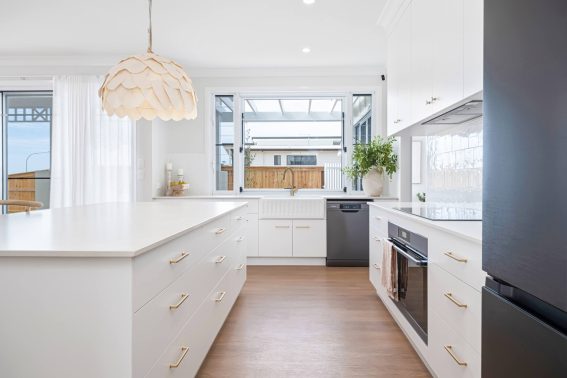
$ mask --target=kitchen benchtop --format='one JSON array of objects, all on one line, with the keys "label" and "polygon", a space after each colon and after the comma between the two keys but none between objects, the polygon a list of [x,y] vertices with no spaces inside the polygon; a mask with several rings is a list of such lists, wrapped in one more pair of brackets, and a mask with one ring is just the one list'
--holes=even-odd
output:
[{"label": "kitchen benchtop", "polygon": [[482,243],[482,221],[434,221],[410,214],[394,209],[394,207],[426,206],[422,203],[402,202],[373,202],[368,205],[382,209],[399,217],[408,219],[415,222],[450,233],[477,243]]},{"label": "kitchen benchtop", "polygon": [[250,195],[246,194],[238,195],[218,195],[174,196],[156,196],[152,199],[205,199],[209,200],[220,199],[236,199],[240,200],[251,199],[261,199],[265,198],[270,199],[300,199],[305,198],[309,199],[318,198],[324,199],[359,200],[388,201],[394,201],[398,199],[394,197],[372,197],[361,194],[344,194],[337,193],[333,194],[323,194],[319,195],[313,194],[305,194],[307,195],[298,194],[295,196],[288,196],[280,194],[278,195],[269,194],[261,195]]},{"label": "kitchen benchtop", "polygon": [[186,202],[159,202],[113,203],[33,211],[29,213],[19,213],[0,216],[0,257],[12,256],[61,257],[133,257],[139,255],[183,234],[212,221],[245,205],[241,202],[200,202],[188,201]]}]

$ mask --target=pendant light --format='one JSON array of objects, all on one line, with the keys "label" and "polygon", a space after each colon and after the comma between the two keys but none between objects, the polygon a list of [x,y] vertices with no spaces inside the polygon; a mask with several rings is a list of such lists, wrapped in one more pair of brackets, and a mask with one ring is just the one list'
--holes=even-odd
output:
[{"label": "pendant light", "polygon": [[197,115],[196,98],[191,80],[180,65],[170,59],[154,54],[152,47],[152,0],[149,0],[149,13],[148,46],[146,54],[130,56],[122,60],[108,72],[99,92],[103,108],[108,115],[126,116],[134,120],[144,119],[152,120],[158,117],[163,120],[195,119]]}]

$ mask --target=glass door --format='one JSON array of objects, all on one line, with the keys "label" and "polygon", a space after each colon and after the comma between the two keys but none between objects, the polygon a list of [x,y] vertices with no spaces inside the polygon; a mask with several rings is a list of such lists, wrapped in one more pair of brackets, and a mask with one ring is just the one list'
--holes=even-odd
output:
[{"label": "glass door", "polygon": [[[39,201],[43,203],[45,208],[49,207],[51,168],[51,133],[52,111],[52,94],[48,92],[4,92],[2,104],[2,136],[3,146],[2,173],[3,199]],[[10,206],[2,210],[9,213],[23,211],[24,207]]]}]

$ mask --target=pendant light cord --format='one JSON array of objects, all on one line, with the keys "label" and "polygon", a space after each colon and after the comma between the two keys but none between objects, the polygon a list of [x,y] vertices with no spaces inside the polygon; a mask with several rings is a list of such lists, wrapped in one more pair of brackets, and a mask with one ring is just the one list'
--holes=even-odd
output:
[{"label": "pendant light cord", "polygon": [[148,0],[149,10],[149,18],[148,37],[148,44],[147,53],[153,53],[152,48],[152,0]]}]

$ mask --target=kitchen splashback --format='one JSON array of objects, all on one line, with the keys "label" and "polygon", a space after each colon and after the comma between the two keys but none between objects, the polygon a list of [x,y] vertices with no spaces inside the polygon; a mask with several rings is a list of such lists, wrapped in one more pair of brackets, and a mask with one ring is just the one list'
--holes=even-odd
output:
[{"label": "kitchen splashback", "polygon": [[426,184],[427,202],[443,202],[480,203],[482,199],[483,141],[482,117],[470,121],[445,130],[438,134],[426,136]]}]

